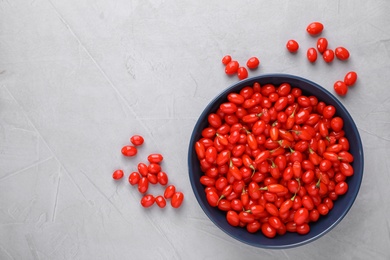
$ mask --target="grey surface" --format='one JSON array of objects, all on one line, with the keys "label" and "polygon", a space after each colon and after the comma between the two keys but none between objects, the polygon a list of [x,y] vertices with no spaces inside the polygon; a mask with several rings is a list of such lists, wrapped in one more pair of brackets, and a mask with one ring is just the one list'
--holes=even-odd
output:
[{"label": "grey surface", "polygon": [[[0,259],[390,259],[390,188],[389,172],[390,142],[390,76],[390,28],[390,1],[230,1],[189,1],[67,0],[1,0],[0,5]],[[258,56],[262,62],[258,70],[249,72],[250,76],[278,72],[306,77],[333,92],[333,82],[344,77],[346,71],[357,70],[359,81],[342,101],[353,117],[359,129],[365,148],[365,172],[360,192],[354,205],[343,221],[329,233],[311,244],[288,250],[263,250],[237,242],[215,227],[197,204],[189,183],[187,165],[187,147],[193,127],[202,110],[216,94],[237,81],[237,77],[227,77],[220,61],[224,54],[230,54],[243,65],[250,56]],[[163,166],[173,184],[185,193],[185,201],[179,211],[167,206],[164,210],[155,207],[145,210],[139,204],[139,192],[125,181],[115,182],[111,179],[112,170],[123,168],[127,175],[151,152],[160,152],[165,156]],[[350,49],[351,57],[347,62],[336,61],[329,65],[319,59],[315,65],[309,64],[305,56],[306,49],[315,45],[316,38],[308,36],[304,29],[311,21],[321,21],[326,26],[322,36],[328,37],[331,49],[341,45]],[[121,157],[120,150],[131,135],[137,133],[145,136],[145,144],[135,159]],[[298,40],[301,47],[296,55],[287,54],[284,43],[291,38]],[[153,194],[162,193],[162,187],[151,187]]]}]

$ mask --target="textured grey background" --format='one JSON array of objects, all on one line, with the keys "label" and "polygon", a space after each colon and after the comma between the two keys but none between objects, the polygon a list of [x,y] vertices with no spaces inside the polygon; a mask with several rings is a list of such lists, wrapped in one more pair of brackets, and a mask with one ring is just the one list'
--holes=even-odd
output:
[{"label": "textured grey background", "polygon": [[[390,75],[390,2],[354,0],[336,1],[259,1],[117,0],[0,0],[0,259],[390,259],[389,182],[390,135]],[[342,101],[353,117],[360,131],[365,151],[365,172],[360,192],[354,205],[343,221],[329,233],[312,243],[295,249],[281,250],[265,250],[248,246],[232,239],[213,225],[197,204],[188,179],[187,160],[188,142],[197,117],[216,94],[237,81],[237,77],[226,77],[220,59],[228,53],[243,64],[250,56],[258,56],[261,61],[260,69],[250,72],[250,76],[276,72],[293,74],[313,80],[331,91],[334,81],[342,79],[347,71],[356,70],[359,76],[358,82]],[[168,207],[162,210],[156,207],[146,210],[139,206],[139,193],[125,181],[113,182],[110,174],[117,168],[124,168],[127,176],[151,152],[161,152],[165,158],[163,165],[172,183],[185,193],[185,202],[178,211]],[[351,57],[347,62],[336,61],[329,65],[319,59],[315,65],[309,64],[305,56],[306,49],[315,45],[316,40],[304,31],[311,21],[321,21],[326,26],[322,36],[328,37],[331,48],[341,45],[350,49]],[[142,134],[146,141],[136,158],[130,160],[121,156],[120,149],[134,133]],[[302,48],[295,56],[286,52],[285,43],[291,38],[298,40]],[[151,187],[153,193],[162,193],[162,187]]]}]

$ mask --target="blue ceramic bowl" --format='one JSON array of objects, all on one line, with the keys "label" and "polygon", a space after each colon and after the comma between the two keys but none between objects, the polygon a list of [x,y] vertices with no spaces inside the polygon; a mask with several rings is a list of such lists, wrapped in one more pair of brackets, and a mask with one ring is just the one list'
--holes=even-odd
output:
[{"label": "blue ceramic bowl", "polygon": [[[228,235],[244,243],[261,248],[280,249],[296,247],[309,243],[319,238],[328,232],[338,224],[346,215],[356,199],[361,183],[363,175],[364,161],[362,144],[357,127],[349,113],[339,100],[328,91],[319,85],[301,77],[283,74],[267,74],[243,80],[226,89],[210,102],[200,116],[194,128],[189,145],[188,162],[190,182],[194,193],[202,209],[213,223]],[[229,225],[226,220],[226,213],[219,210],[208,205],[204,191],[204,187],[199,180],[203,174],[200,168],[199,161],[194,150],[194,143],[201,138],[201,130],[208,126],[207,116],[218,109],[220,104],[227,101],[227,94],[231,92],[239,92],[243,87],[253,85],[256,81],[263,85],[269,83],[276,85],[287,82],[293,87],[297,87],[301,89],[304,95],[314,95],[321,101],[334,106],[337,110],[336,115],[344,119],[344,128],[346,135],[350,143],[350,152],[354,157],[353,165],[355,174],[347,179],[349,189],[346,195],[340,196],[334,203],[333,209],[325,216],[321,216],[317,222],[309,224],[311,229],[309,233],[305,235],[300,235],[296,233],[290,233],[270,239],[264,236],[260,231],[254,234],[248,233],[245,228],[234,227]]]}]

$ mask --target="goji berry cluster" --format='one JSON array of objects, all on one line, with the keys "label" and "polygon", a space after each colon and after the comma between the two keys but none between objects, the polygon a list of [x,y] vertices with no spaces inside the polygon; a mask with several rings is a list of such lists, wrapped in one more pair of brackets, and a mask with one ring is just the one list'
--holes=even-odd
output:
[{"label": "goji berry cluster", "polygon": [[244,87],[237,93],[228,93],[226,102],[222,103],[216,111],[207,115],[208,125],[201,131],[201,137],[195,144],[195,149],[203,174],[200,178],[209,205],[225,212],[227,221],[230,225],[241,227],[252,233],[260,231],[267,237],[272,238],[290,231],[306,235],[310,230],[310,223],[318,221],[321,215],[327,215],[332,209],[335,201],[349,190],[346,179],[354,174],[352,165],[353,157],[349,150],[349,142],[343,129],[343,119],[337,116],[335,107],[318,100],[315,96],[305,96],[302,90],[287,83],[278,85],[268,84],[261,85],[257,82],[252,85]]},{"label": "goji berry cluster", "polygon": [[[335,56],[340,60],[344,61],[348,59],[350,55],[349,51],[344,47],[340,46],[335,48],[335,50],[328,48],[328,40],[323,37],[318,38],[316,48],[312,47],[308,48],[306,55],[308,60],[312,63],[316,61],[319,53],[321,54],[323,59],[326,63],[330,63],[334,60]],[[348,87],[353,86],[357,79],[357,73],[353,71],[346,73],[343,81],[338,79],[334,84],[333,88],[336,93],[341,96],[345,96],[348,91]],[[324,28],[323,24],[319,22],[313,22],[308,25],[306,30],[310,35],[315,37],[321,34]],[[293,53],[297,52],[299,48],[299,43],[295,40],[292,39],[287,41],[286,46],[289,52]]]},{"label": "goji berry cluster", "polygon": [[[225,66],[225,73],[228,75],[233,75],[237,73],[238,79],[242,80],[248,77],[248,71],[245,67],[241,66],[240,65],[238,61],[234,60],[233,61],[231,55],[226,55],[222,58],[222,62]],[[255,69],[259,66],[260,62],[258,58],[256,57],[252,57],[250,58],[249,58],[246,64],[246,66],[250,69],[254,70]]]},{"label": "goji berry cluster", "polygon": [[[154,185],[159,184],[165,187],[168,183],[168,176],[162,169],[161,164],[163,160],[163,156],[158,153],[152,153],[147,156],[148,163],[140,162],[137,165],[137,171],[131,172],[128,178],[129,183],[133,186],[137,185],[139,192],[143,195],[140,202],[143,207],[150,207],[155,203],[161,208],[166,207],[166,200],[170,199],[171,206],[174,208],[179,208],[184,200],[184,195],[181,191],[176,191],[176,187],[174,185],[170,185],[165,188],[164,195],[155,196],[147,193],[150,184]],[[130,139],[131,145],[126,145],[122,147],[121,151],[124,156],[129,157],[134,157],[138,151],[137,147],[143,145],[144,141],[143,137],[139,135],[133,135]],[[112,175],[113,179],[118,180],[123,178],[124,174],[123,170],[115,170]]]}]

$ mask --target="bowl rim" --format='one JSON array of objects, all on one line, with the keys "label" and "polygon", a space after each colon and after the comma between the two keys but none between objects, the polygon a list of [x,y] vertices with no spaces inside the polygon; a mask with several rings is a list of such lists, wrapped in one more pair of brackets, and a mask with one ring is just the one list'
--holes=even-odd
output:
[{"label": "bowl rim", "polygon": [[[296,75],[280,73],[269,73],[248,78],[237,82],[231,85],[220,92],[211,100],[203,110],[198,118],[191,134],[188,152],[188,167],[191,186],[199,205],[207,216],[218,228],[231,237],[248,245],[269,249],[283,249],[301,246],[309,243],[321,237],[327,233],[340,223],[350,210],[356,199],[360,189],[363,177],[364,167],[364,155],[362,141],[357,126],[349,112],[341,102],[329,91],[320,85],[308,79]],[[240,86],[242,89],[246,85],[251,86],[253,83],[265,78],[282,78],[288,81],[295,80],[302,81],[317,88],[327,96],[343,110],[343,112],[347,118],[342,118],[351,122],[351,125],[356,135],[359,158],[354,159],[359,159],[361,166],[361,172],[358,176],[357,185],[354,193],[348,195],[352,197],[348,202],[347,205],[338,218],[330,225],[321,232],[300,242],[283,245],[265,245],[252,243],[232,234],[226,230],[216,221],[214,219],[204,203],[201,199],[197,189],[193,180],[191,177],[193,175],[192,170],[192,157],[194,153],[194,145],[197,140],[195,140],[195,130],[197,129],[208,114],[215,103],[226,97],[232,90]]]}]

